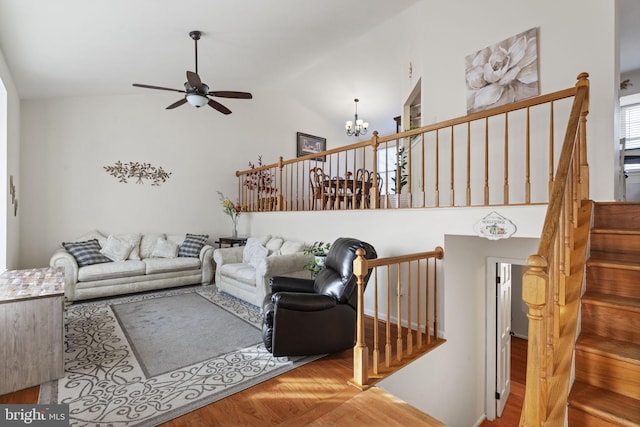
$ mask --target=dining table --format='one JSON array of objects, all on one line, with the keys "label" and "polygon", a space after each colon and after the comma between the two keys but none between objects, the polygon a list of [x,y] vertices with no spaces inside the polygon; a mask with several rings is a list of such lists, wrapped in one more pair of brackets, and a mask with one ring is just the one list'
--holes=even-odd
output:
[{"label": "dining table", "polygon": [[329,202],[334,204],[334,208],[341,208],[344,203],[347,207],[351,207],[355,198],[356,206],[358,206],[363,195],[368,196],[372,183],[368,181],[357,180],[349,177],[332,177],[334,178],[327,179],[323,182],[325,194],[329,195]]}]

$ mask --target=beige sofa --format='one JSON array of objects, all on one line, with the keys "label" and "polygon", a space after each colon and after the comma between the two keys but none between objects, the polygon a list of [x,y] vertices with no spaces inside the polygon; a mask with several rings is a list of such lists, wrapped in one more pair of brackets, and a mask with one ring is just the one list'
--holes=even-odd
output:
[{"label": "beige sofa", "polygon": [[[63,267],[65,272],[65,298],[69,301],[75,301],[194,284],[209,284],[213,277],[213,268],[212,261],[213,247],[205,243],[198,251],[186,256],[178,253],[186,248],[185,241],[186,235],[167,235],[163,233],[151,233],[141,234],[135,233],[107,236],[97,231],[93,231],[83,236],[63,244],[77,254],[77,248],[87,242],[97,241],[101,252],[115,246],[110,243],[117,242],[116,250],[112,257],[117,258],[123,255],[129,245],[133,245],[125,260],[103,260],[87,265],[79,265],[78,259],[62,246],[55,250],[50,260],[50,267]],[[95,258],[104,255],[92,253]],[[198,240],[206,240],[205,235]],[[80,255],[81,264],[85,261]]]},{"label": "beige sofa", "polygon": [[215,280],[216,286],[221,290],[258,307],[262,307],[263,299],[269,291],[269,282],[271,277],[282,276],[310,278],[310,273],[306,266],[314,257],[304,253],[305,246],[303,242],[288,240],[279,237],[265,236],[260,238],[252,237],[247,240],[246,246],[215,249],[213,257],[216,265]]}]

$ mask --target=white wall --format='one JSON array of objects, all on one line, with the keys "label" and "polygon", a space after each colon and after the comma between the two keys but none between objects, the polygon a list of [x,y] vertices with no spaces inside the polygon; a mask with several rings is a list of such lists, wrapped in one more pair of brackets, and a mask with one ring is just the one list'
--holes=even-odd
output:
[{"label": "white wall", "polygon": [[636,70],[621,75],[620,80],[621,82],[625,80],[630,80],[630,85],[625,89],[620,89],[620,96],[626,96],[634,94],[640,93],[640,70]]},{"label": "white wall", "polygon": [[0,220],[4,225],[0,231],[0,271],[4,268],[13,269],[17,268],[20,243],[19,227],[22,210],[20,205],[17,216],[14,216],[14,207],[8,192],[9,176],[13,176],[13,181],[16,188],[16,194],[21,205],[23,192],[20,176],[20,101],[2,52],[0,50],[0,83],[6,91],[6,104],[0,107],[0,113],[3,123],[0,128],[3,133],[0,138],[6,139],[6,150],[2,151],[0,159],[2,163],[0,167],[0,188],[4,189],[0,193],[4,197],[5,203],[0,216]]},{"label": "white wall", "polygon": [[[283,96],[267,92],[254,94],[254,100],[230,100],[225,103],[235,113],[225,116],[210,108],[195,109],[187,105],[174,110],[163,109],[176,98],[169,95],[155,95],[27,100],[22,102],[22,152],[24,172],[21,205],[23,216],[21,259],[21,268],[46,266],[52,252],[62,241],[75,238],[93,228],[107,233],[158,231],[175,233],[194,232],[210,234],[212,242],[218,235],[230,235],[232,224],[219,205],[217,189],[234,199],[238,191],[234,171],[248,169],[247,161],[255,162],[261,153],[266,164],[276,162],[279,156],[296,157],[295,134],[297,130],[327,136],[329,142],[338,140],[326,121],[295,101]],[[166,182],[155,188],[148,183],[138,184],[133,180],[126,184],[109,175],[102,167],[119,162],[147,162],[173,173]]]}]

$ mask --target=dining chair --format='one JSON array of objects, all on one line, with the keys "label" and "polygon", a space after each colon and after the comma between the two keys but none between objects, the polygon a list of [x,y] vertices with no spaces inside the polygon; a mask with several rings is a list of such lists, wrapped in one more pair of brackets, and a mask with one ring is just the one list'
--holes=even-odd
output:
[{"label": "dining chair", "polygon": [[[356,172],[356,181],[359,183],[356,189],[356,195],[355,199],[356,203],[356,208],[360,208],[363,200],[364,200],[365,207],[369,208],[371,204],[371,197],[370,190],[373,186],[373,172],[366,169],[358,169]],[[383,180],[380,174],[376,172],[378,197],[381,193],[383,184]]]},{"label": "dining chair", "polygon": [[330,203],[335,200],[335,189],[332,190],[330,186],[326,186],[328,182],[330,182],[328,174],[327,176],[321,167],[315,167],[309,170],[311,197],[311,209],[316,211],[317,201],[320,201],[320,209],[327,209]]}]

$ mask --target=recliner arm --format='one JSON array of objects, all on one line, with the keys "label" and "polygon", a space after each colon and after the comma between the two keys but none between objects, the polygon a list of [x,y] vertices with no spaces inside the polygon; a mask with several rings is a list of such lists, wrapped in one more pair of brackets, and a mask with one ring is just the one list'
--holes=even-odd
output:
[{"label": "recliner arm", "polygon": [[322,311],[330,309],[337,305],[337,301],[333,298],[324,295],[300,293],[288,292],[279,292],[272,295],[272,301],[277,310],[282,309],[301,311],[309,312],[316,311]]},{"label": "recliner arm", "polygon": [[271,278],[270,283],[271,293],[284,292],[295,292],[314,293],[314,281],[310,279],[295,278],[283,276],[276,276]]}]

